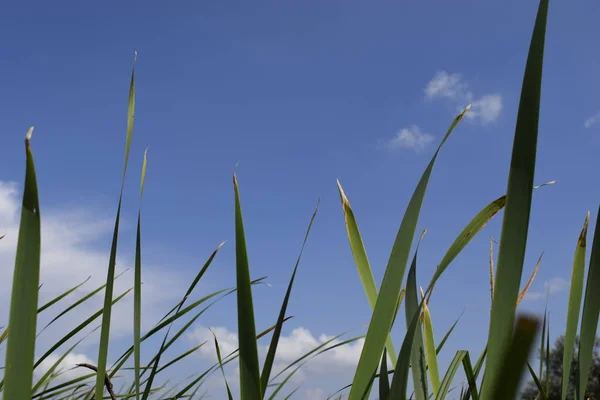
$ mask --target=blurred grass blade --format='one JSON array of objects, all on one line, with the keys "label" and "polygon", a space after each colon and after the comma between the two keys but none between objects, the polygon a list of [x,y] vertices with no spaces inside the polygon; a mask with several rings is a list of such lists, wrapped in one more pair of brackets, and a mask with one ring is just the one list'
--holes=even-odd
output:
[{"label": "blurred grass blade", "polygon": [[39,199],[35,167],[30,144],[33,127],[27,132],[25,140],[26,160],[26,171],[15,263],[8,325],[12,333],[8,337],[7,343],[4,376],[4,384],[3,399],[26,399],[31,397],[31,389],[33,377],[33,368],[38,300],[38,290],[40,270],[40,251],[41,241]]},{"label": "blurred grass blade", "polygon": [[[440,379],[437,361],[435,343],[433,331],[431,315],[428,307],[427,300],[425,300],[423,306],[423,339],[425,347],[425,353],[427,361],[427,367],[431,384],[433,396],[436,396],[441,384]],[[425,298],[422,288],[421,289],[423,298]]]},{"label": "blurred grass blade", "polygon": [[77,285],[69,289],[48,302],[39,308],[37,312],[38,314],[42,312],[67,296],[76,290],[88,281],[91,277],[92,276],[88,276],[84,281]]},{"label": "blurred grass blade", "polygon": [[[415,331],[410,359],[411,367],[411,373],[413,380],[413,389],[415,393],[416,400],[426,400],[428,392],[425,362],[425,347],[423,341],[423,334],[419,323]],[[419,239],[412,262],[411,269],[412,273],[407,280],[406,290],[405,307],[406,326],[409,326],[414,315],[420,316],[421,312],[419,306],[416,279],[416,268],[418,251],[421,241],[427,231],[423,231]],[[423,295],[422,305],[425,311],[427,298]]]},{"label": "blurred grass blade", "polygon": [[582,315],[580,330],[580,337],[578,363],[579,381],[576,386],[577,398],[581,400],[584,398],[594,351],[594,345],[600,312],[600,293],[597,288],[600,288],[600,211],[599,209],[594,233],[589,266]]},{"label": "blurred grass blade", "polygon": [[135,267],[134,278],[134,316],[133,320],[134,324],[133,328],[134,340],[134,378],[136,399],[139,400],[140,388],[140,355],[141,350],[140,346],[141,338],[141,287],[142,283],[141,276],[141,206],[143,195],[147,165],[147,148],[144,153],[141,177],[139,200],[139,205],[137,226],[136,239]]},{"label": "blurred grass blade", "polygon": [[[338,179],[337,184],[341,200],[347,234],[355,264],[364,290],[371,309],[374,310],[378,295],[378,291],[362,239],[354,214],[349,201]],[[392,368],[396,363],[396,353],[390,336],[388,335],[386,342],[387,351],[390,357]],[[399,307],[400,298],[398,304]]]},{"label": "blurred grass blade", "polygon": [[[502,354],[499,367],[499,375],[496,382],[502,382],[491,387],[492,393],[490,400],[503,400],[516,398],[517,393],[523,372],[539,327],[539,321],[532,318],[521,316],[517,321],[515,331],[510,344]],[[487,380],[483,382],[484,387],[491,381]],[[488,398],[482,395],[481,399]]]},{"label": "blurred grass blade", "polygon": [[233,400],[233,397],[230,390],[222,363],[221,354],[217,338],[214,332],[211,330],[212,335],[213,335],[215,347],[219,365],[221,370],[226,387],[229,400]]},{"label": "blurred grass blade", "polygon": [[562,370],[561,399],[565,400],[569,384],[569,379],[574,350],[577,329],[579,322],[579,317],[581,309],[581,302],[583,291],[587,238],[587,234],[590,217],[590,213],[588,212],[581,232],[577,242],[574,258],[571,277],[566,327],[564,343]]},{"label": "blurred grass blade", "polygon": [[455,356],[450,364],[440,385],[438,393],[434,396],[435,400],[444,400],[446,397],[450,389],[450,386],[453,380],[455,375],[463,361],[464,357],[469,353],[464,350],[460,350],[456,352]]},{"label": "blurred grass blade", "polygon": [[129,93],[128,106],[126,142],[125,151],[123,173],[119,198],[110,253],[106,284],[104,304],[104,311],[102,315],[102,321],[98,354],[95,399],[99,399],[103,398],[109,342],[113,291],[113,284],[115,272],[119,228],[122,200],[130,148],[134,122],[135,102],[135,76],[134,78],[136,53],[134,57]]},{"label": "blurred grass blade", "polygon": [[359,399],[365,392],[378,365],[387,338],[390,332],[401,285],[404,275],[422,204],[432,170],[440,150],[458,123],[462,119],[469,108],[469,107],[456,117],[441,142],[420,180],[409,203],[403,218],[391,252],[369,327],[350,391],[349,400]]},{"label": "blurred grass blade", "polygon": [[235,221],[236,255],[237,295],[237,303],[240,370],[240,388],[241,400],[257,400],[262,399],[261,380],[259,366],[253,303],[247,252],[239,191],[237,179],[234,173],[233,179],[235,198]]},{"label": "blurred grass blade", "polygon": [[380,368],[379,381],[379,400],[389,400],[390,390],[389,381],[387,371],[388,371],[387,364],[387,352],[384,347]]},{"label": "blurred grass blade", "polygon": [[305,246],[314,220],[318,211],[320,200],[319,200],[310,220],[302,245],[300,252],[291,277],[288,286],[280,311],[275,329],[271,341],[263,367],[261,377],[262,393],[265,393],[269,380],[280,336],[292,288],[297,271],[302,255]]},{"label": "blurred grass blade", "polygon": [[491,398],[494,390],[498,387],[497,380],[501,366],[500,359],[509,344],[515,318],[515,305],[517,300],[523,265],[528,230],[536,156],[542,75],[542,69],[548,4],[548,0],[541,0],[532,37],[523,81],[508,181],[506,207],[502,227],[495,284],[488,339],[488,353],[481,396],[484,399]]}]

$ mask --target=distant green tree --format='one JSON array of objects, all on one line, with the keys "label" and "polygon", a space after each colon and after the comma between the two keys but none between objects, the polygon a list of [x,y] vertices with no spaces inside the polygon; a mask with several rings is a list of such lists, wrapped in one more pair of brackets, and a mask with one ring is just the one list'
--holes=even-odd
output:
[{"label": "distant green tree", "polygon": [[[561,400],[562,382],[562,369],[564,345],[564,336],[559,336],[550,352],[549,359],[549,389],[547,394],[549,400]],[[588,398],[594,400],[600,400],[600,338],[597,338],[594,348],[594,355],[592,365],[590,371],[586,390]],[[579,337],[577,337],[575,347],[574,355],[571,364],[571,370],[567,395],[567,399],[575,399],[575,388],[577,372],[577,353],[579,345]],[[535,384],[532,379],[527,385],[521,396],[521,400],[535,400],[539,392]],[[547,371],[541,379],[542,384],[545,386]],[[535,365],[531,366],[535,369]]]}]

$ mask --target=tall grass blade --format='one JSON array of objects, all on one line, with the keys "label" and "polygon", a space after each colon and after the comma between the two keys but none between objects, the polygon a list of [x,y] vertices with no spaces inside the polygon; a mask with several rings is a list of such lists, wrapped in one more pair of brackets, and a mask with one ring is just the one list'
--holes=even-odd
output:
[{"label": "tall grass blade", "polygon": [[314,220],[318,211],[320,200],[319,201],[316,208],[311,217],[302,245],[301,249],[292,274],[288,286],[280,311],[277,322],[263,367],[261,377],[262,393],[265,393],[268,384],[271,371],[273,365],[280,336],[292,288],[297,271],[302,255],[305,246]]},{"label": "tall grass blade", "polygon": [[569,379],[574,350],[577,329],[579,322],[579,317],[581,309],[581,301],[583,293],[587,239],[587,234],[590,217],[590,213],[588,212],[581,232],[577,241],[573,264],[570,284],[570,288],[564,344],[562,370],[561,399],[565,400],[569,384]]},{"label": "tall grass blade", "polygon": [[[441,383],[439,374],[433,330],[431,315],[428,307],[427,300],[423,303],[423,339],[425,347],[425,353],[427,361],[427,367],[430,379],[433,396],[436,396]],[[424,299],[424,294],[421,288],[421,290]]]},{"label": "tall grass blade", "polygon": [[578,361],[579,381],[576,387],[577,398],[581,400],[584,398],[594,351],[594,345],[599,320],[600,310],[600,293],[597,288],[600,288],[600,209],[596,223],[593,240],[587,279],[580,330],[580,339],[578,355]]},{"label": "tall grass blade", "polygon": [[26,135],[25,141],[26,159],[26,168],[24,189],[13,279],[12,292],[8,325],[12,333],[8,337],[7,341],[4,380],[5,384],[3,398],[8,399],[30,399],[33,376],[33,368],[38,300],[38,291],[40,268],[40,252],[41,240],[39,199],[35,167],[30,144],[33,127],[31,127]]},{"label": "tall grass blade", "polygon": [[393,246],[373,313],[359,361],[354,377],[348,400],[354,400],[360,398],[365,392],[377,367],[394,318],[395,309],[411,248],[421,207],[432,170],[440,150],[458,123],[462,119],[469,107],[455,118],[422,176],[415,190],[405,213]]},{"label": "tall grass blade", "polygon": [[[352,209],[349,201],[338,179],[337,184],[341,200],[347,234],[356,267],[364,290],[371,309],[374,310],[378,295],[378,291],[370,265],[364,244]],[[390,357],[392,368],[396,363],[396,355],[390,335],[386,340],[387,353]],[[400,302],[399,297],[398,307]]]},{"label": "tall grass blade", "polygon": [[[128,104],[127,129],[123,172],[118,205],[109,260],[106,283],[104,306],[104,311],[102,315],[102,324],[98,354],[96,385],[95,396],[96,399],[101,399],[104,391],[104,379],[106,374],[106,370],[109,342],[111,315],[112,310],[113,284],[115,272],[117,250],[119,226],[123,193],[129,155],[134,122],[135,100],[135,87],[134,68],[133,66],[131,77]],[[135,65],[136,52],[133,64]]]},{"label": "tall grass blade", "polygon": [[140,345],[141,339],[141,288],[142,284],[141,275],[141,208],[147,165],[147,148],[144,154],[141,177],[139,200],[139,205],[137,226],[136,239],[135,267],[134,278],[134,316],[133,320],[134,346],[134,378],[136,399],[139,400],[140,386],[140,365],[141,349]]},{"label": "tall grass blade", "polygon": [[379,400],[389,400],[390,389],[388,376],[387,359],[387,352],[384,347],[380,368],[379,381]]},{"label": "tall grass blade", "polygon": [[[501,355],[501,362],[499,366],[499,375],[495,381],[499,383],[489,388],[492,390],[490,399],[495,400],[515,399],[523,372],[539,327],[539,321],[535,319],[521,316],[517,321],[515,331],[511,341],[509,345]],[[491,381],[483,381],[484,389],[486,384]],[[480,398],[487,399],[483,394]]]},{"label": "tall grass blade", "polygon": [[508,348],[515,318],[515,311],[522,272],[528,230],[536,156],[542,73],[545,33],[548,5],[548,0],[541,0],[531,41],[523,82],[516,127],[508,182],[506,206],[503,222],[499,250],[498,261],[488,340],[488,358],[484,374],[486,378],[483,384],[481,396],[484,399],[491,398],[494,388],[498,387],[497,380],[501,365],[500,358]]},{"label": "tall grass blade", "polygon": [[239,191],[237,179],[234,173],[233,179],[235,198],[235,220],[236,254],[237,297],[238,322],[240,383],[241,400],[257,400],[262,399],[262,390],[259,366],[253,303],[247,252]]}]

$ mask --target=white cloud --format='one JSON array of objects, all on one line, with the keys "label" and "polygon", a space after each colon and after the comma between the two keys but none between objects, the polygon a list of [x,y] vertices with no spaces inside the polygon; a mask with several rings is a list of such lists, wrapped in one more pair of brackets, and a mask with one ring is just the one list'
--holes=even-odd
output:
[{"label": "white cloud", "polygon": [[321,389],[317,388],[310,388],[305,391],[305,395],[304,399],[307,400],[322,400],[326,398],[325,392]]},{"label": "white cloud", "polygon": [[585,120],[584,124],[585,128],[589,128],[596,124],[600,122],[600,112],[597,113]]},{"label": "white cloud", "polygon": [[429,144],[433,141],[433,136],[427,133],[421,132],[420,128],[415,125],[409,126],[411,127],[401,129],[396,135],[395,137],[388,142],[388,147],[393,149],[400,148],[405,148],[414,149],[418,151],[423,149]]},{"label": "white cloud", "polygon": [[438,98],[444,98],[449,101],[456,107],[457,111],[462,111],[469,104],[473,105],[471,109],[466,115],[471,121],[478,122],[484,125],[496,121],[499,117],[503,107],[502,95],[498,94],[486,94],[478,98],[476,98],[471,90],[460,74],[455,73],[451,74],[444,70],[436,72],[432,79],[426,86],[424,90],[426,98],[430,100]]},{"label": "white cloud", "polygon": [[556,277],[544,283],[544,291],[529,291],[525,296],[525,300],[533,301],[545,298],[547,294],[552,295],[562,291],[569,286],[569,281],[559,277]]},{"label": "white cloud", "polygon": [[[63,359],[53,372],[56,373],[60,373],[60,375],[55,383],[71,380],[91,373],[91,371],[84,368],[76,367],[76,364],[82,363],[95,364],[90,358],[83,354],[74,353],[70,353]],[[37,379],[40,379],[60,358],[58,355],[52,354],[41,363],[35,374]]]}]

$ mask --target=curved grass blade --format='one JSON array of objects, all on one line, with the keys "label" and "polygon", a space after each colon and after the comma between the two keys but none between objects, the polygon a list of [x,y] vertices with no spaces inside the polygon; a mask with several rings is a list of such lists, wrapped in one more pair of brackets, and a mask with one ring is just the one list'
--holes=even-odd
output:
[{"label": "curved grass blade", "polygon": [[[539,321],[533,318],[525,317],[521,316],[517,321],[514,334],[509,345],[501,356],[500,373],[496,382],[502,382],[491,387],[492,391],[491,400],[503,400],[516,398],[517,391],[522,377],[524,368],[526,363],[539,327]],[[486,384],[489,380],[483,382],[484,388]],[[486,399],[482,394],[481,398]]]},{"label": "curved grass blade", "polygon": [[544,253],[542,252],[538,259],[530,277],[526,285],[521,291],[518,296],[517,301],[517,307],[519,306],[522,301],[525,297],[531,286],[534,280],[537,273],[543,257]]},{"label": "curved grass blade", "polygon": [[226,386],[228,397],[229,400],[233,400],[233,397],[231,393],[223,367],[220,350],[217,338],[213,331],[211,330],[212,335],[213,335],[218,361],[223,377]]},{"label": "curved grass blade", "polygon": [[288,400],[289,399],[299,390],[301,386],[300,385],[297,387],[284,398],[284,400]]},{"label": "curved grass blade", "polygon": [[262,399],[262,390],[259,366],[253,303],[247,252],[245,238],[242,212],[237,179],[234,173],[233,180],[235,199],[235,219],[236,253],[237,294],[238,324],[240,385],[241,400],[257,400]]},{"label": "curved grass blade", "polygon": [[[348,238],[355,263],[361,282],[371,309],[374,310],[378,294],[377,288],[364,245],[354,214],[349,201],[338,179],[337,184],[343,209],[346,229]],[[387,351],[390,356],[392,366],[396,365],[396,353],[390,336],[388,335],[386,342]]]},{"label": "curved grass blade", "polygon": [[284,322],[286,312],[292,288],[297,271],[302,255],[305,246],[314,220],[318,211],[320,200],[319,200],[310,220],[302,245],[300,252],[291,277],[288,286],[280,311],[277,322],[263,367],[261,377],[262,393],[265,393],[268,383],[276,353],[276,350],[278,345],[282,327]]},{"label": "curved grass blade", "polygon": [[39,199],[35,167],[30,144],[33,127],[27,132],[25,140],[26,160],[26,168],[24,189],[13,279],[10,313],[8,325],[12,333],[7,340],[4,380],[5,384],[3,398],[8,399],[23,399],[30,398],[33,375],[33,368],[38,298],[38,290],[40,270],[40,252],[41,240]]},{"label": "curved grass blade", "polygon": [[56,303],[76,290],[88,281],[91,277],[92,276],[88,276],[84,281],[77,285],[69,289],[48,302],[39,308],[38,309],[37,313],[39,314]]},{"label": "curved grass blade", "polygon": [[387,371],[388,371],[387,364],[387,353],[386,348],[384,348],[380,367],[379,382],[379,400],[389,400],[390,390],[389,381]]},{"label": "curved grass blade", "polygon": [[134,277],[134,316],[133,320],[134,346],[134,378],[136,399],[139,400],[140,386],[140,358],[141,350],[140,346],[141,338],[141,258],[141,206],[147,166],[147,149],[145,150],[143,161],[140,188],[138,218],[137,224],[136,241],[135,268]]},{"label": "curved grass blade", "polygon": [[376,369],[392,324],[396,305],[409,256],[410,249],[412,244],[421,207],[432,170],[440,150],[458,123],[462,119],[469,108],[469,107],[455,118],[426,169],[415,190],[407,208],[394,243],[369,326],[366,338],[355,374],[349,396],[349,400],[356,400],[364,394]]},{"label": "curved grass blade", "polygon": [[571,362],[573,358],[576,334],[579,321],[579,316],[581,308],[581,302],[583,291],[587,238],[587,233],[590,217],[590,213],[588,212],[581,232],[577,242],[572,269],[568,307],[566,328],[564,340],[564,347],[562,369],[561,399],[565,400],[567,393],[569,382],[569,376],[571,369]]},{"label": "curved grass blade", "polygon": [[481,398],[491,398],[494,388],[498,387],[496,380],[501,367],[500,359],[509,344],[515,318],[515,305],[517,300],[523,265],[530,213],[537,144],[543,57],[548,4],[548,0],[541,0],[531,41],[523,82],[516,127],[508,182],[506,206],[502,228],[494,293],[488,337],[488,361],[485,367],[485,379],[482,389]]},{"label": "curved grass blade", "polygon": [[600,293],[598,289],[600,286],[600,210],[599,208],[594,234],[588,272],[580,329],[580,339],[578,355],[578,362],[579,380],[576,391],[578,399],[583,400],[587,384],[594,351],[594,343],[596,339],[596,333],[598,325],[600,312]]},{"label": "curved grass blade", "polygon": [[119,228],[122,200],[133,129],[135,108],[135,63],[136,53],[134,57],[129,91],[126,142],[122,180],[115,222],[108,267],[104,303],[104,311],[102,315],[102,324],[98,352],[97,371],[95,395],[95,399],[101,399],[104,391],[104,379],[106,375],[106,368],[109,344],[110,326],[112,310],[113,284],[115,272]]}]

